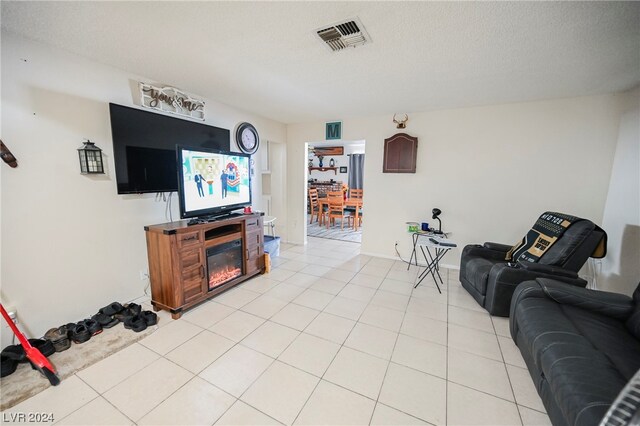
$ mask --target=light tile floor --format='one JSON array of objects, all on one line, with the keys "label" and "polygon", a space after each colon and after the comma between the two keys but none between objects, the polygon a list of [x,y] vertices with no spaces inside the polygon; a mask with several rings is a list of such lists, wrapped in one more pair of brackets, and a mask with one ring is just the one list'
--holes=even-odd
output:
[{"label": "light tile floor", "polygon": [[255,278],[191,310],[175,322],[161,312],[160,328],[154,334],[65,380],[60,386],[48,389],[4,413],[3,424],[16,412],[52,412],[57,424],[96,425],[145,425],[368,424],[377,425],[441,424],[458,425],[550,425],[519,351],[509,336],[508,319],[491,317],[461,288],[455,270],[442,270],[445,281],[440,295],[431,280],[426,280],[416,289],[412,289],[419,270],[402,262],[359,255],[359,244],[311,237],[308,246],[281,245],[281,255],[274,260],[272,273]]}]

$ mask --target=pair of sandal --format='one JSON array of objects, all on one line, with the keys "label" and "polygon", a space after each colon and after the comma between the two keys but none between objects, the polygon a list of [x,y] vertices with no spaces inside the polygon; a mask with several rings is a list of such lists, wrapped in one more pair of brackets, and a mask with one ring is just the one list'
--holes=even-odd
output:
[{"label": "pair of sandal", "polygon": [[[1,368],[0,377],[5,377],[15,372],[18,364],[23,363],[30,362],[33,369],[37,368],[28,359],[22,345],[19,344],[15,345],[9,345],[0,352]],[[47,339],[28,339],[29,343],[38,350],[46,357],[51,355],[56,352],[52,342]]]},{"label": "pair of sandal", "polygon": [[71,345],[71,340],[66,325],[64,325],[59,327],[50,329],[45,333],[44,338],[49,340],[53,345],[56,352],[61,352],[67,350]]},{"label": "pair of sandal", "polygon": [[141,312],[131,317],[127,318],[124,322],[124,327],[132,330],[135,332],[140,332],[145,330],[148,326],[152,326],[157,324],[157,314],[151,311],[141,311]]},{"label": "pair of sandal", "polygon": [[115,320],[123,322],[125,328],[130,329],[136,332],[140,332],[144,330],[149,326],[157,324],[157,315],[150,311],[142,311],[141,305],[133,303],[122,305],[117,302],[115,302],[99,310],[102,315],[110,316]]},{"label": "pair of sandal", "polygon": [[91,339],[91,337],[96,335],[102,333],[103,329],[102,325],[99,322],[92,318],[87,319],[83,320],[76,323],[69,323],[65,326],[67,331],[68,338],[72,340],[74,343],[79,344],[83,343]]}]

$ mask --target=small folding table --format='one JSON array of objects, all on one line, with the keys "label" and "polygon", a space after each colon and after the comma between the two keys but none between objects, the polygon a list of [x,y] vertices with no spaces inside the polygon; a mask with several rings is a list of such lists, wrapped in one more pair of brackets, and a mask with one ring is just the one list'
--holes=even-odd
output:
[{"label": "small folding table", "polygon": [[[424,270],[420,273],[418,282],[414,285],[415,289],[430,273],[433,278],[439,292],[441,293],[440,287],[438,284],[438,278],[441,284],[444,283],[439,271],[439,262],[446,254],[450,250],[457,247],[457,244],[441,236],[434,236],[436,235],[426,238],[422,238],[417,243],[422,253],[427,264]],[[416,264],[417,262],[417,254],[416,256]]]}]

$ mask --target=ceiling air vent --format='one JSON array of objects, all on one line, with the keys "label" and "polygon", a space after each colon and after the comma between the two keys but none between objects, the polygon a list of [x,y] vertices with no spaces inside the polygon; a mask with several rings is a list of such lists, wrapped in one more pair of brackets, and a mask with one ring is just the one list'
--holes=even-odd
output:
[{"label": "ceiling air vent", "polygon": [[340,22],[317,30],[316,32],[319,38],[333,51],[338,51],[348,47],[355,47],[371,41],[371,40],[358,18],[356,18],[349,20]]}]

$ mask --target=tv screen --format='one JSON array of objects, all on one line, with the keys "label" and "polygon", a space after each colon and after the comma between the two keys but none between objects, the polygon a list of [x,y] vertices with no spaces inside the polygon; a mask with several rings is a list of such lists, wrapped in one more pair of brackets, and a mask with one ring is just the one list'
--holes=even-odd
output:
[{"label": "tv screen", "polygon": [[200,148],[177,146],[177,157],[180,209],[181,218],[213,216],[251,205],[250,155]]},{"label": "tv screen", "polygon": [[151,112],[109,103],[114,153],[114,163],[116,171],[117,190],[119,194],[157,192],[169,192],[178,190],[176,163],[176,146],[181,145],[226,151],[230,150],[230,134],[229,130]]}]

